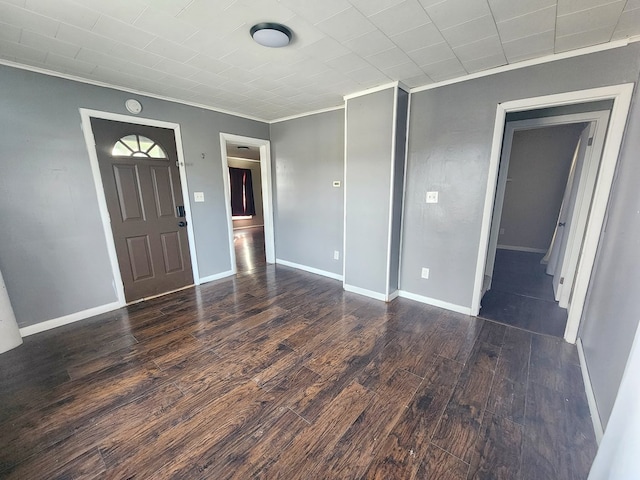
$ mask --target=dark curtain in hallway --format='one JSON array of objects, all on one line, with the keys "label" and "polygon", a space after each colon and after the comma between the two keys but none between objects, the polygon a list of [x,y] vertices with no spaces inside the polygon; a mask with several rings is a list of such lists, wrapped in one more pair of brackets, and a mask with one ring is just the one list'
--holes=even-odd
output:
[{"label": "dark curtain in hallway", "polygon": [[251,170],[238,168],[229,167],[230,182],[231,190],[231,198],[232,216],[255,216],[255,208],[253,192]]}]

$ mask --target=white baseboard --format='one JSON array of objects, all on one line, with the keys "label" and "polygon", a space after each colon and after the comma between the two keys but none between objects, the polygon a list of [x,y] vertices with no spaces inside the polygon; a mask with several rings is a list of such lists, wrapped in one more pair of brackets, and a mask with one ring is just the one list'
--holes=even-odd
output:
[{"label": "white baseboard", "polygon": [[395,290],[388,295],[386,301],[389,302],[393,300],[398,297],[399,297],[399,290]]},{"label": "white baseboard", "polygon": [[423,303],[448,310],[467,315],[471,315],[471,308],[458,305],[443,301],[420,295],[411,293],[406,291],[400,290],[399,295],[400,297],[405,298]]},{"label": "white baseboard", "polygon": [[344,276],[331,272],[326,271],[312,267],[295,263],[280,259],[276,259],[276,264],[280,264],[289,267],[298,269],[323,276],[342,281]]},{"label": "white baseboard", "polygon": [[515,246],[503,245],[497,245],[498,250],[499,249],[515,251],[519,251],[531,253],[545,253],[549,250],[547,249],[540,249],[528,247]]},{"label": "white baseboard", "polygon": [[200,283],[201,284],[217,280],[231,276],[235,274],[234,270],[230,270],[221,273],[208,276],[207,277],[203,277],[199,279]]},{"label": "white baseboard", "polygon": [[65,325],[83,320],[93,316],[109,312],[126,306],[117,301],[109,304],[103,305],[53,319],[42,322],[32,325],[20,328],[20,333],[22,337],[24,337],[42,332]]},{"label": "white baseboard", "polygon": [[349,292],[354,293],[372,298],[378,300],[385,302],[388,301],[385,294],[366,289],[346,284],[343,285],[344,290]]},{"label": "white baseboard", "polygon": [[233,229],[234,231],[237,230],[249,229],[259,227],[264,227],[264,224],[261,224],[257,225],[252,225],[240,227],[235,227],[234,225]]},{"label": "white baseboard", "polygon": [[582,342],[580,338],[578,338],[576,344],[578,352],[585,390],[596,439],[599,445],[602,439],[604,431],[600,418],[596,403],[595,394],[593,390],[587,366]]}]

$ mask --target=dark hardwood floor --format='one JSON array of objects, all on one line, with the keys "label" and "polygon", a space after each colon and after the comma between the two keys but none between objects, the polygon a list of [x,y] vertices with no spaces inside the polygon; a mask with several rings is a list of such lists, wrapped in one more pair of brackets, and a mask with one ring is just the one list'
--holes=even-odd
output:
[{"label": "dark hardwood floor", "polygon": [[234,243],[236,258],[237,273],[246,272],[259,268],[264,268],[266,265],[264,231],[262,226],[234,230]]},{"label": "dark hardwood floor", "polygon": [[176,293],[26,338],[23,346],[0,356],[0,477],[15,479],[125,478],[148,479],[224,479],[228,478],[339,479],[586,479],[596,448],[575,347],[556,339],[400,299],[387,304],[345,292],[339,282],[281,266],[269,265],[226,279]]},{"label": "dark hardwood floor", "polygon": [[546,265],[539,263],[545,254],[497,249],[492,287],[483,297],[481,305],[480,316],[484,318],[525,329],[530,331],[562,338],[566,327],[567,317],[567,310],[559,307],[555,301],[552,282],[552,277],[545,273]]}]

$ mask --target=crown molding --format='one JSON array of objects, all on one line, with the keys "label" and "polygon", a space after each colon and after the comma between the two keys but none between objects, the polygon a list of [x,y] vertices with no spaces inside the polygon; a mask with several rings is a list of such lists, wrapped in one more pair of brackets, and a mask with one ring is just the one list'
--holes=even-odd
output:
[{"label": "crown molding", "polygon": [[384,84],[364,90],[350,94],[348,94],[343,97],[345,101],[362,96],[374,93],[388,89],[398,87],[401,83],[398,81],[388,83]]},{"label": "crown molding", "polygon": [[346,105],[342,104],[344,105],[340,105],[312,111],[294,115],[271,120],[267,123],[272,124],[292,120],[318,114],[344,109]]},{"label": "crown molding", "polygon": [[416,93],[466,81],[505,72],[560,60],[589,54],[612,49],[624,47],[633,42],[640,41],[640,35],[622,40],[601,44],[561,53],[544,56],[498,67],[455,78],[417,87],[411,88],[410,93]]},{"label": "crown molding", "polygon": [[33,72],[77,82],[105,88],[115,89],[116,90],[174,103],[190,106],[246,119],[268,124],[269,120],[211,106],[156,94],[144,91],[90,79],[43,68],[19,63],[3,59],[0,59],[0,65],[3,65],[19,69]]}]

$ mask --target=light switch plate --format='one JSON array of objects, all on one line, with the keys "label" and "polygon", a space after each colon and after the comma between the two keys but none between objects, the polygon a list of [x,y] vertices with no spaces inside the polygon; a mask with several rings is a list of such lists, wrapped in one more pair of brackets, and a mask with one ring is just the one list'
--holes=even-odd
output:
[{"label": "light switch plate", "polygon": [[194,202],[204,202],[204,192],[194,192]]},{"label": "light switch plate", "polygon": [[438,192],[436,191],[428,191],[426,195],[426,203],[438,203]]}]

